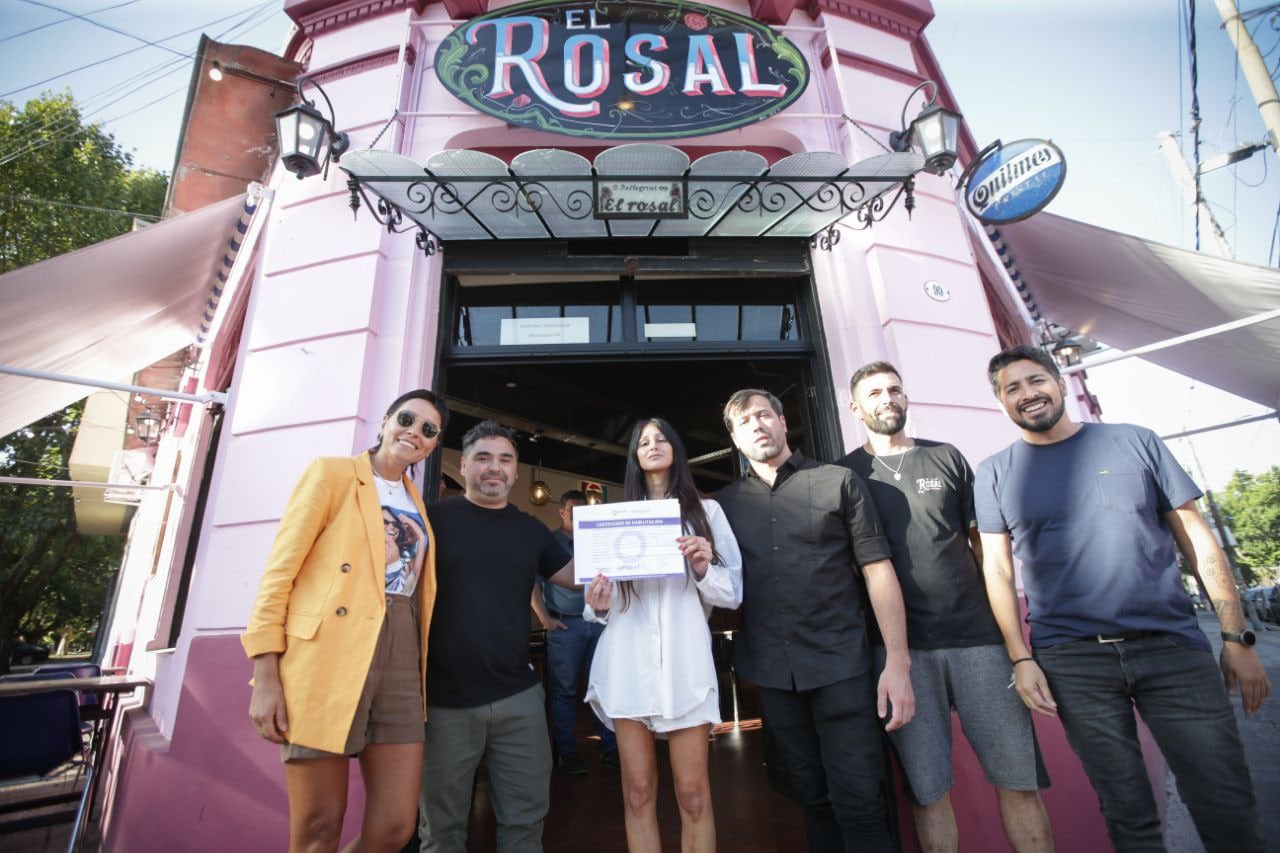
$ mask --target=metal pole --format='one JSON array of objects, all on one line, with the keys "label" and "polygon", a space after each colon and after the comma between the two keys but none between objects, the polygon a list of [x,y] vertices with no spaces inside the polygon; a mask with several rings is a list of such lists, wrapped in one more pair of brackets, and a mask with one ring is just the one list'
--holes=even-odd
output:
[{"label": "metal pole", "polygon": [[1060,372],[1065,375],[1081,372],[1098,366],[1168,348],[1207,337],[1275,319],[1280,318],[1280,308],[1243,318],[1216,326],[1124,351],[1112,351],[1091,360],[1064,368]]},{"label": "metal pole", "polygon": [[214,403],[224,405],[229,401],[225,392],[207,391],[202,394],[190,394],[173,390],[159,389],[125,383],[111,382],[23,368],[0,364],[0,373],[66,383],[76,385],[137,393],[160,398],[207,404]]},{"label": "metal pole", "polygon": [[1280,152],[1280,97],[1265,62],[1242,20],[1235,0],[1216,0],[1216,6],[1223,20],[1225,29],[1237,52],[1239,63],[1249,85],[1268,132],[1270,145],[1274,151]]},{"label": "metal pole", "polygon": [[1195,207],[1199,214],[1200,219],[1209,223],[1211,235],[1218,250],[1217,254],[1222,257],[1232,259],[1233,253],[1227,240],[1213,213],[1198,191],[1196,182],[1171,132],[1161,132],[1157,137],[1175,181],[1181,188],[1187,202]]},{"label": "metal pole", "polygon": [[174,484],[154,485],[139,485],[92,481],[50,479],[7,476],[0,476],[0,483],[20,485],[28,485],[58,487],[72,487],[133,490],[149,490],[162,491],[174,489]]}]

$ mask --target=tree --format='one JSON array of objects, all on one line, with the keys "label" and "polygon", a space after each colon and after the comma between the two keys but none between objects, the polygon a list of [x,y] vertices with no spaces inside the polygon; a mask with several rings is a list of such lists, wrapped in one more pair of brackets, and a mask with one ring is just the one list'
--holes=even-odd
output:
[{"label": "tree", "polygon": [[133,169],[131,156],[119,148],[114,139],[97,125],[84,123],[72,95],[47,93],[21,107],[0,101],[0,274],[130,231],[134,212],[157,219],[160,214],[169,178],[151,169]]},{"label": "tree", "polygon": [[1280,565],[1280,466],[1272,466],[1269,471],[1254,475],[1238,469],[1219,496],[1219,505],[1224,517],[1224,522],[1231,530],[1237,542],[1236,549],[1237,561],[1250,584],[1262,583],[1274,578]]},{"label": "tree", "polygon": [[[21,107],[0,101],[0,274],[128,232],[136,214],[159,218],[169,179],[154,170],[132,168],[132,160],[99,125],[85,124],[71,94],[45,94]],[[72,494],[68,489],[0,484],[0,673],[7,672],[12,642],[20,632],[30,641],[92,624],[99,614],[112,575],[119,566],[124,544],[121,537],[84,536],[77,531]],[[0,471],[1,475],[66,479],[69,455],[84,406],[78,403],[0,439]]]}]

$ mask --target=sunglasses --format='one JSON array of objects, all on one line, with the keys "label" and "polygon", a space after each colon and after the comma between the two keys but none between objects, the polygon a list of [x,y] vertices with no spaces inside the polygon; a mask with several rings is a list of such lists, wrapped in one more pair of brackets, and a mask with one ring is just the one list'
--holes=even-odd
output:
[{"label": "sunglasses", "polygon": [[[401,410],[396,413],[395,418],[398,425],[404,428],[411,427],[420,420],[416,414],[408,410]],[[440,432],[440,427],[426,419],[421,419],[421,430],[424,436],[429,440],[437,437]]]}]

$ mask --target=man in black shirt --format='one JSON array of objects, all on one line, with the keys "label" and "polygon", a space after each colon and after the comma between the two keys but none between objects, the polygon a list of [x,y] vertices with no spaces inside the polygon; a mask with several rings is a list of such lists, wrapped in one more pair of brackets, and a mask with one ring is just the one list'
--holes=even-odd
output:
[{"label": "man in black shirt", "polygon": [[541,522],[507,503],[518,472],[515,432],[492,421],[483,421],[463,436],[461,469],[466,491],[428,509],[435,533],[437,592],[431,625],[427,670],[427,716],[421,794],[420,833],[422,853],[464,853],[476,769],[482,759],[489,771],[500,852],[534,853],[541,850],[542,823],[548,808],[551,759],[542,688],[529,659],[529,601],[538,575],[562,586],[574,586],[571,557]]},{"label": "man in black shirt", "polygon": [[[765,721],[777,746],[775,761],[803,809],[810,851],[894,851],[881,788],[883,759],[878,718],[890,717],[886,729],[896,730],[911,720],[914,709],[902,598],[885,539],[863,482],[848,470],[815,462],[788,448],[781,402],[766,390],[748,389],[735,393],[724,407],[724,422],[736,446],[750,461],[751,473],[716,494],[735,533],[744,558],[743,630],[736,648],[735,665],[740,674],[757,685]],[[878,682],[874,680],[860,607],[859,566],[887,647],[887,662]]]},{"label": "man in black shirt", "polygon": [[952,785],[951,710],[954,706],[988,780],[996,787],[1004,829],[1014,849],[1022,853],[1052,850],[1051,829],[1039,793],[1036,743],[1029,712],[1015,692],[1006,688],[1011,670],[979,566],[981,550],[974,509],[972,469],[958,450],[949,444],[910,437],[904,432],[909,405],[898,370],[887,362],[873,362],[857,370],[850,379],[851,409],[867,428],[868,442],[837,462],[864,479],[889,542],[904,600],[917,715],[911,725],[889,733],[914,796],[913,818],[924,850],[957,851],[958,832],[949,794]]}]

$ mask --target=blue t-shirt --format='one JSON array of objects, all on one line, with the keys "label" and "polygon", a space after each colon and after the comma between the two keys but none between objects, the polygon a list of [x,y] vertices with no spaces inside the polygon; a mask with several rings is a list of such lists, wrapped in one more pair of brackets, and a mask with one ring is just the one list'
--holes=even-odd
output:
[{"label": "blue t-shirt", "polygon": [[[584,610],[584,591],[580,589],[569,589],[547,582],[544,578],[539,578],[545,606],[551,611],[570,617],[576,616],[581,617]],[[573,539],[558,528],[551,535],[571,556],[574,552]]]},{"label": "blue t-shirt", "polygon": [[1158,437],[1150,430],[1132,425],[1087,423],[1070,438],[1044,446],[1018,441],[982,462],[975,478],[975,507],[980,532],[1011,534],[1014,553],[1021,559],[1033,646],[1044,647],[1096,635],[1132,631],[1170,632],[1196,648],[1209,649],[1180,578],[1175,541],[1162,515],[1202,494]]}]

